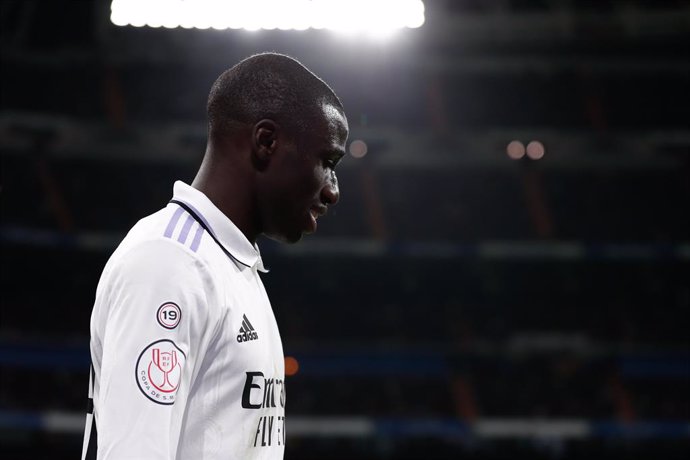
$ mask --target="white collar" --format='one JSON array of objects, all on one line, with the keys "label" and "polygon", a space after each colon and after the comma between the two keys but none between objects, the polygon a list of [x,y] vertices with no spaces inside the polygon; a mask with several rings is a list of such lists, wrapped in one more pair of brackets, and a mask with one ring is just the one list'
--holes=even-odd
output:
[{"label": "white collar", "polygon": [[235,260],[246,267],[255,268],[264,273],[268,271],[264,268],[258,245],[252,245],[245,236],[225,214],[217,208],[205,194],[181,181],[175,181],[173,191],[173,199],[185,204],[195,214],[195,218],[207,229],[231,256]]}]

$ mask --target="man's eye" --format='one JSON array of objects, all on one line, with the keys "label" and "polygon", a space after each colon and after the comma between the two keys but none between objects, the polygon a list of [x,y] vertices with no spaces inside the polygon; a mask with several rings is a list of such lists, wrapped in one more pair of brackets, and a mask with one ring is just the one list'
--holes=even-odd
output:
[{"label": "man's eye", "polygon": [[326,160],[326,164],[329,168],[334,170],[335,169],[337,165],[337,161],[331,159],[327,159],[329,160]]}]

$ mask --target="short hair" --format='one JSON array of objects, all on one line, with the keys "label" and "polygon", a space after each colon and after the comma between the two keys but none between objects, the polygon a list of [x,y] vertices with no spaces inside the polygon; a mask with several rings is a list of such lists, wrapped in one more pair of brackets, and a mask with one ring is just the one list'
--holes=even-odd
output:
[{"label": "short hair", "polygon": [[211,88],[207,105],[210,136],[229,134],[240,124],[253,124],[265,118],[272,119],[285,128],[294,140],[313,127],[313,123],[321,113],[318,109],[324,103],[333,105],[344,113],[342,103],[330,87],[298,61],[288,56],[276,53],[263,53],[248,57],[221,74]]}]

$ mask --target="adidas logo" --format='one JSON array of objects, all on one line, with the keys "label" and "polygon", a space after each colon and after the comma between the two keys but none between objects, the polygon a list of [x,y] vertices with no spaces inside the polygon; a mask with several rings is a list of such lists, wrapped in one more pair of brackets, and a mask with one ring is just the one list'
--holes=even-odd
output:
[{"label": "adidas logo", "polygon": [[242,325],[239,330],[239,334],[237,336],[237,341],[240,343],[258,339],[258,335],[257,333],[245,315],[243,315]]}]

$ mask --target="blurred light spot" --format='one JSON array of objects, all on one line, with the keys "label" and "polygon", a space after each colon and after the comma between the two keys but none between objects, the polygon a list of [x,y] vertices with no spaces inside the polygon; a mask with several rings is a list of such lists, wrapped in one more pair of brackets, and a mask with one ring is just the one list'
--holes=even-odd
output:
[{"label": "blurred light spot", "polygon": [[294,375],[298,372],[299,368],[299,364],[297,360],[293,357],[289,356],[285,356],[285,374],[286,376],[290,376]]},{"label": "blurred light spot", "polygon": [[506,150],[507,154],[511,159],[516,160],[522,158],[525,154],[525,149],[524,145],[519,141],[515,140],[510,142],[507,146]]},{"label": "blurred light spot", "polygon": [[350,154],[355,158],[362,158],[367,154],[368,150],[368,146],[364,141],[360,140],[355,140],[350,143],[349,150]]},{"label": "blurred light spot", "polygon": [[538,141],[531,141],[527,146],[527,155],[530,159],[534,160],[538,160],[543,157],[545,153],[545,149],[542,143]]},{"label": "blurred light spot", "polygon": [[257,30],[263,29],[300,30],[325,28],[352,34],[363,34],[373,37],[388,37],[401,28],[419,28],[425,23],[425,9],[423,0],[207,0],[111,0],[111,22],[119,26],[129,25],[173,28],[177,27],[206,29],[211,28],[221,30],[230,28],[234,29]]}]

